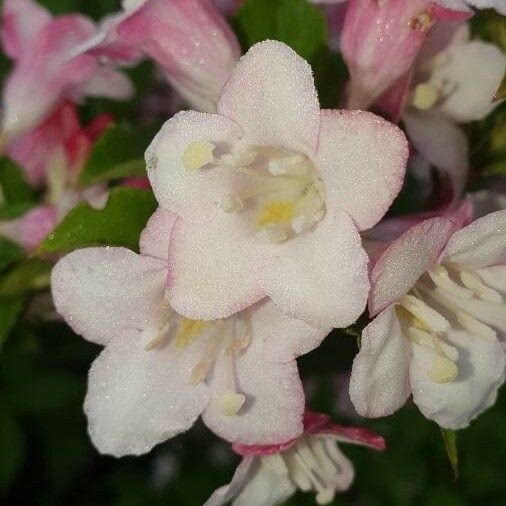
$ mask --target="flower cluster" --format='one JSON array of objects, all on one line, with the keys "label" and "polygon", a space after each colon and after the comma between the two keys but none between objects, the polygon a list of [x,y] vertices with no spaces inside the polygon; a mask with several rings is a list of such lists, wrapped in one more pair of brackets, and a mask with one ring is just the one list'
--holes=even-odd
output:
[{"label": "flower cluster", "polygon": [[[384,451],[385,440],[364,429],[331,424],[328,416],[309,411],[296,359],[318,348],[329,332],[354,325],[364,313],[370,317],[351,368],[349,395],[358,414],[371,418],[390,415],[411,397],[423,415],[446,429],[460,429],[493,404],[505,377],[506,211],[499,207],[482,216],[466,191],[470,171],[468,139],[460,124],[484,119],[501,103],[494,99],[506,67],[506,57],[494,44],[472,39],[467,24],[473,3],[456,0],[350,0],[344,5],[324,7],[349,71],[345,109],[321,109],[311,65],[286,43],[273,40],[258,41],[242,55],[238,40],[222,14],[237,11],[241,2],[212,2],[208,0],[124,0],[123,9],[97,24],[78,14],[55,17],[31,0],[4,0],[2,42],[14,66],[4,85],[1,133],[4,154],[21,167],[28,183],[42,196],[39,204],[18,217],[0,221],[0,234],[34,253],[76,204],[86,200],[100,214],[114,185],[152,188],[157,207],[140,235],[138,253],[118,241],[99,236],[57,260],[50,278],[55,309],[76,334],[105,347],[91,367],[84,406],[90,437],[99,452],[115,456],[138,455],[190,428],[199,417],[212,432],[229,443],[242,460],[230,484],[216,490],[206,504],[279,505],[297,490],[314,492],[317,504],[327,504],[352,484],[354,468],[335,442],[348,442]],[[114,119],[103,113],[82,127],[77,106],[88,96],[126,100],[135,93],[131,81],[117,67],[133,65],[146,58],[156,63],[164,88],[170,86],[193,110],[181,110],[168,119],[145,150],[147,179],[131,179],[124,163],[111,186],[104,181],[82,186],[82,171]],[[390,209],[403,187],[406,175],[436,186],[423,190],[439,198],[418,212],[394,217]],[[342,13],[339,23],[331,22],[332,7]],[[487,2],[504,14],[503,1]]]}]

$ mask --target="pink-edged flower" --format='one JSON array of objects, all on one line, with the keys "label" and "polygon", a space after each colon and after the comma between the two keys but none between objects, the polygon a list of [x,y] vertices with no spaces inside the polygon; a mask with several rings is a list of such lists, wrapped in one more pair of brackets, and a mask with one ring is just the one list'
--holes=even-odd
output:
[{"label": "pink-edged flower", "polygon": [[376,317],[363,331],[360,350],[354,361],[350,386],[351,399],[360,414],[371,417],[386,416],[401,407],[410,395],[422,413],[445,428],[457,429],[466,427],[470,421],[495,402],[496,394],[504,379],[506,359],[500,340],[506,331],[506,314],[504,300],[506,289],[506,211],[498,211],[467,224],[470,216],[464,207],[447,217],[432,217],[416,224],[390,243],[373,262],[371,273],[370,315]]},{"label": "pink-edged flower", "polygon": [[294,357],[319,345],[326,334],[300,321],[283,315],[269,302],[261,303],[230,318],[212,321],[189,320],[172,311],[165,297],[168,271],[167,255],[176,216],[160,209],[150,220],[140,239],[140,255],[123,248],[92,248],[75,251],[58,262],[52,273],[52,293],[57,310],[79,335],[106,347],[91,368],[85,406],[91,438],[99,451],[117,456],[145,453],[158,443],[190,428],[199,415],[210,429],[226,440],[246,444],[271,444],[297,437],[303,429],[304,396]]},{"label": "pink-edged flower", "polygon": [[468,169],[468,144],[465,134],[457,125],[461,123],[484,119],[501,101],[493,101],[506,68],[506,57],[497,46],[477,40],[470,40],[470,30],[468,24],[440,22],[428,36],[410,75],[405,76],[381,97],[380,104],[394,120],[402,117],[409,138],[419,153],[433,165],[449,175],[456,195],[460,193],[466,180]]},{"label": "pink-edged flower", "polygon": [[4,50],[9,57],[14,60],[14,67],[6,82],[3,92],[2,135],[9,139],[34,127],[66,100],[78,101],[85,96],[103,96],[116,99],[127,99],[132,93],[132,86],[128,79],[108,66],[100,64],[98,57],[80,52],[78,47],[95,35],[96,27],[90,19],[80,15],[66,15],[53,18],[50,13],[31,0],[5,0],[3,8],[3,22],[2,39]]},{"label": "pink-edged flower", "polygon": [[506,15],[506,2],[503,0],[436,0],[441,7],[454,11],[461,11],[472,16],[473,12],[472,8],[483,9],[492,8],[502,15]]},{"label": "pink-edged flower", "polygon": [[341,49],[351,76],[348,104],[349,109],[367,109],[378,96],[409,70],[430,30],[439,18],[450,19],[462,19],[462,13],[457,13],[443,9],[432,1],[428,0],[350,0],[347,10],[341,36]]},{"label": "pink-edged flower", "polygon": [[342,426],[331,422],[328,416],[320,413],[306,412],[304,416],[304,433],[293,440],[269,446],[249,446],[233,444],[234,451],[243,457],[230,483],[216,490],[203,506],[220,506],[231,502],[235,505],[274,506],[283,503],[299,489],[305,492],[315,492],[317,504],[330,504],[334,499],[335,494],[348,490],[354,478],[354,467],[336,443],[346,443],[364,446],[379,451],[385,450],[385,442],[383,438],[363,428]]},{"label": "pink-edged flower", "polygon": [[189,111],[181,112],[168,121],[153,141],[146,154],[149,175],[155,195],[161,206],[178,214],[171,243],[169,301],[176,311],[190,318],[212,319],[226,317],[247,307],[268,296],[284,312],[324,328],[345,326],[353,322],[363,310],[368,291],[366,257],[362,249],[358,232],[374,225],[384,214],[397,194],[402,183],[407,153],[406,137],[395,126],[370,113],[320,110],[310,66],[286,45],[272,40],[254,45],[238,64],[224,88],[218,103],[218,114],[206,114]]},{"label": "pink-edged flower", "polygon": [[123,5],[128,11],[120,16],[109,26],[109,32],[92,51],[97,51],[118,43],[141,51],[158,63],[175,89],[196,109],[204,111],[214,111],[221,89],[240,56],[240,47],[234,34],[224,19],[209,0],[149,0],[142,2],[127,2]]}]

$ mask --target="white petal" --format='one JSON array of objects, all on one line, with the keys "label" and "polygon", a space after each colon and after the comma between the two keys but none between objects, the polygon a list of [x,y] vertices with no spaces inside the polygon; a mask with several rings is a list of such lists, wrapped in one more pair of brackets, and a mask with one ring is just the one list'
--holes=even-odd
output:
[{"label": "white petal", "polygon": [[485,284],[494,289],[506,294],[506,265],[499,265],[497,266],[480,269],[477,272],[477,273],[485,283]]},{"label": "white petal", "polygon": [[150,217],[145,229],[142,231],[139,242],[141,254],[150,256],[163,260],[167,260],[169,252],[169,248],[172,229],[178,216],[173,213],[164,209],[160,208]]},{"label": "white petal", "polygon": [[452,331],[448,338],[449,343],[457,349],[460,355],[457,365],[459,372],[457,378],[453,381],[445,383],[437,383],[432,381],[428,375],[433,357],[433,352],[427,348],[417,344],[413,344],[413,359],[410,371],[413,399],[424,416],[435,421],[442,427],[453,429],[460,429],[468,426],[469,422],[495,402],[497,391],[504,381],[505,355],[497,340],[490,340],[475,336],[463,331]]},{"label": "white petal", "polygon": [[401,328],[394,308],[390,308],[377,316],[364,330],[362,334],[360,351],[354,359],[350,383],[350,397],[358,413],[368,417],[377,417],[390,415],[402,406],[410,394],[410,389],[408,373],[411,351],[411,346],[408,340],[401,333]]}]

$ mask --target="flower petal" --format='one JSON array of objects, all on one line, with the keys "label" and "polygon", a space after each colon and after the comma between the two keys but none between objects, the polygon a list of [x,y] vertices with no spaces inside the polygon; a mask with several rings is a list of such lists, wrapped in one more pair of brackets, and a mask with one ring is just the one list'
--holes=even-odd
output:
[{"label": "flower petal", "polygon": [[350,397],[358,413],[367,417],[378,417],[390,415],[402,406],[410,394],[410,388],[408,375],[410,356],[410,343],[401,333],[401,328],[394,308],[390,308],[378,315],[364,330],[362,334],[360,351],[354,359],[350,383]]},{"label": "flower petal", "polygon": [[410,375],[414,401],[424,416],[435,421],[442,427],[452,429],[460,429],[468,426],[470,421],[495,403],[497,391],[504,381],[505,355],[498,341],[475,336],[464,331],[452,331],[448,336],[448,342],[459,351],[460,356],[457,364],[459,371],[457,378],[453,381],[445,383],[437,383],[431,380],[428,374],[435,353],[430,349],[421,345],[413,344],[413,359],[410,370]]},{"label": "flower petal", "polygon": [[310,324],[324,329],[330,327],[344,327],[354,322],[363,310],[369,287],[367,276],[367,257],[361,246],[360,238],[350,217],[344,212],[338,210],[328,213],[312,230],[293,238],[278,246],[274,254],[263,266],[263,283],[265,290],[279,309],[293,317],[302,319]]},{"label": "flower petal", "polygon": [[203,420],[208,427],[221,437],[231,442],[238,442],[249,445],[272,444],[295,438],[303,433],[304,394],[295,360],[283,365],[266,360],[263,349],[263,329],[252,318],[252,340],[245,352],[234,359],[237,390],[246,397],[245,403],[237,414],[232,416],[224,416],[216,404],[217,397],[229,388],[230,376],[230,363],[227,356],[217,361],[212,378],[209,384],[214,396],[203,414]]},{"label": "flower petal", "polygon": [[486,267],[488,268],[479,269],[477,273],[485,283],[487,285],[494,289],[506,294],[506,265],[498,265],[500,266]]},{"label": "flower petal", "polygon": [[451,10],[467,12],[472,11],[467,5],[482,9],[487,8],[493,8],[501,14],[506,15],[506,7],[503,0],[438,0],[438,3],[442,5],[442,6]]},{"label": "flower petal", "polygon": [[146,227],[142,232],[140,237],[139,244],[141,254],[149,256],[163,260],[167,260],[169,253],[170,240],[173,227],[177,218],[175,214],[162,208],[158,208],[148,221]]},{"label": "flower petal", "polygon": [[26,50],[29,49],[34,39],[42,28],[51,21],[52,17],[48,11],[37,3],[31,0],[5,0],[3,4],[2,23],[2,31],[1,33],[3,49],[6,55],[15,60],[19,59]]},{"label": "flower petal", "polygon": [[254,45],[241,59],[225,85],[218,103],[218,113],[228,117],[238,123],[244,131],[248,143],[281,147],[312,154],[316,146],[319,121],[319,105],[311,69],[308,63],[284,43],[268,40]]},{"label": "flower petal", "polygon": [[321,116],[320,131],[317,151],[315,155],[315,162],[320,171],[325,187],[327,208],[331,209],[342,208],[350,214],[360,230],[370,228],[380,220],[388,209],[402,186],[408,155],[408,146],[405,136],[399,128],[374,114],[360,111],[339,111],[323,110]]},{"label": "flower petal", "polygon": [[448,242],[455,228],[454,224],[450,219],[442,217],[435,217],[424,221],[414,226],[391,243],[389,247],[381,254],[371,271],[370,277],[371,281],[371,292],[369,296],[369,311],[372,316],[376,315],[388,306],[396,301],[410,289],[424,272],[432,265],[437,262],[438,258]]},{"label": "flower petal", "polygon": [[168,439],[190,427],[203,410],[208,401],[208,388],[203,384],[194,386],[188,381],[195,363],[195,350],[191,347],[181,352],[165,349],[145,351],[146,340],[139,331],[129,331],[113,339],[92,365],[89,375],[88,391],[84,407],[89,423],[88,429],[93,442],[100,452],[118,457],[130,454],[139,455],[150,451],[153,446]]},{"label": "flower petal", "polygon": [[445,260],[465,266],[475,267],[486,267],[506,263],[506,210],[500,210],[478,219],[455,233],[449,242],[445,256]]},{"label": "flower petal", "polygon": [[211,222],[200,224],[191,223],[181,218],[177,220],[172,233],[169,256],[169,282],[168,297],[173,308],[182,315],[192,319],[211,319],[227,317],[261,300],[266,295],[260,285],[259,278],[260,262],[258,258],[259,243],[250,233],[238,215],[220,212]]},{"label": "flower petal", "polygon": [[454,195],[460,194],[466,181],[469,169],[468,160],[468,144],[464,133],[459,127],[452,123],[436,112],[413,112],[403,114],[403,119],[409,139],[413,144],[417,151],[433,165],[448,174],[452,182]]},{"label": "flower petal", "polygon": [[127,100],[133,95],[135,91],[132,83],[126,75],[109,67],[100,67],[95,73],[92,78],[85,82],[81,89],[81,90],[86,96],[97,97],[103,97],[118,100]]},{"label": "flower petal", "polygon": [[242,134],[240,128],[233,122],[221,116],[189,111],[185,111],[177,114],[165,123],[146,151],[146,161],[150,180],[156,197],[161,206],[191,220],[202,221],[208,220],[215,213],[223,195],[231,191],[229,187],[230,170],[220,168],[188,170],[183,166],[183,156],[186,150],[192,143],[204,141],[228,149]]},{"label": "flower petal", "polygon": [[277,362],[289,362],[304,354],[309,352],[318,347],[323,340],[330,332],[332,328],[319,328],[311,326],[301,320],[286,315],[280,312],[272,301],[266,301],[252,311],[252,317],[259,328],[262,328],[262,335],[266,357],[270,360]]},{"label": "flower petal", "polygon": [[72,252],[60,260],[53,269],[51,279],[53,299],[57,310],[65,319],[75,332],[81,335],[86,339],[101,344],[105,344],[122,332],[128,330],[145,328],[149,319],[153,318],[162,300],[166,282],[166,263],[157,259],[141,256],[123,248],[87,248]]}]

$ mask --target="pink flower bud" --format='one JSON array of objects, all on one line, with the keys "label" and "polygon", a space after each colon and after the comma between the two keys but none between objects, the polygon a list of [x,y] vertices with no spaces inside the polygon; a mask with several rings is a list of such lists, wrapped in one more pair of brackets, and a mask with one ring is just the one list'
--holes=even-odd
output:
[{"label": "pink flower bud", "polygon": [[240,55],[240,48],[233,33],[214,6],[207,0],[148,0],[141,8],[136,10],[115,28],[121,42],[138,47],[157,62],[165,71],[170,82],[187,101],[197,109],[205,111],[214,111],[219,94],[223,85],[228,78]]}]

